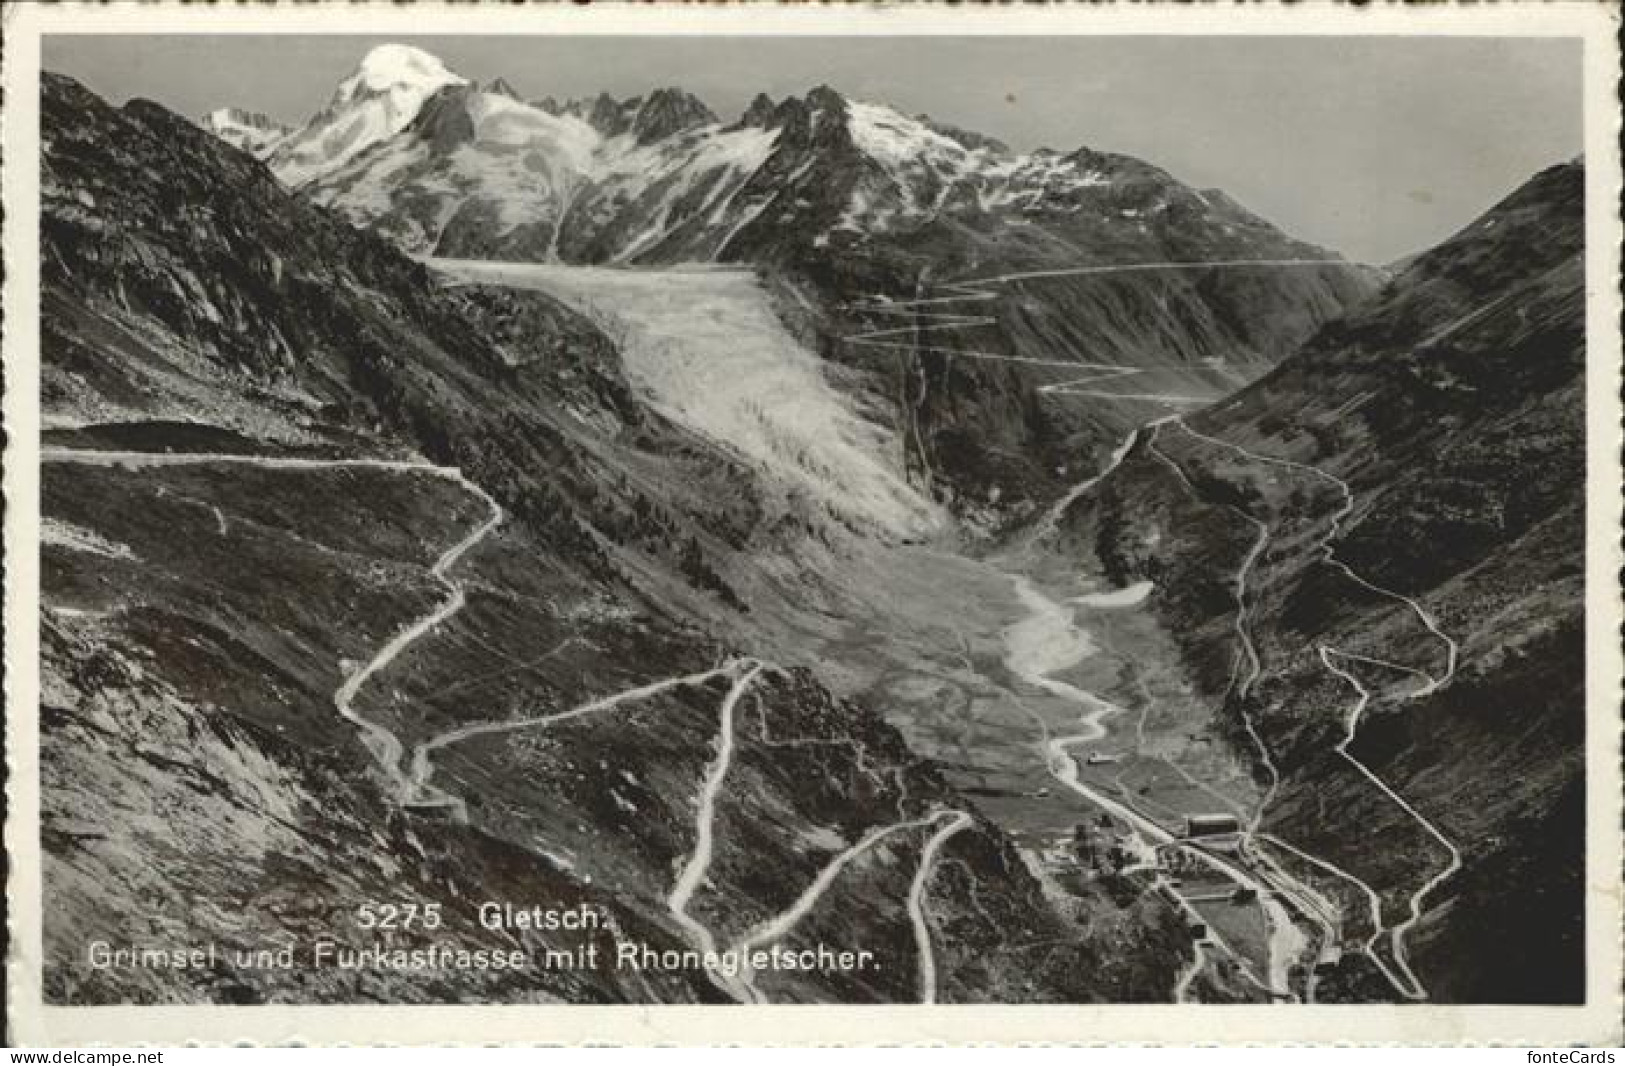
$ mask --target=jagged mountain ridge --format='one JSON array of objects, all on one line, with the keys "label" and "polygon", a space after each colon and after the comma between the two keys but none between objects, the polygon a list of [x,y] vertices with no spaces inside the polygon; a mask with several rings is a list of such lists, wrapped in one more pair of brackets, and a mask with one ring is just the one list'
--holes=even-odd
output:
[{"label": "jagged mountain ridge", "polygon": [[[591,99],[575,99],[559,102],[550,97],[529,104],[556,116],[570,115],[585,121],[606,138],[631,133],[638,144],[646,144],[686,130],[718,122],[717,116],[698,98],[676,87],[666,87],[654,91],[647,97],[633,97],[620,102],[606,93]],[[517,98],[511,88],[506,94]]]},{"label": "jagged mountain ridge", "polygon": [[[378,225],[414,252],[449,255],[441,240],[485,249],[480,257],[533,261],[555,253],[565,261],[650,263],[758,258],[761,246],[731,246],[731,234],[759,221],[764,229],[806,215],[791,229],[816,246],[908,230],[941,217],[1015,219],[1041,226],[1064,215],[1114,205],[1106,194],[1149,179],[1171,185],[1169,176],[1133,159],[1090,151],[1017,153],[991,138],[846,97],[825,85],[776,103],[760,94],[737,121],[724,123],[700,100],[678,88],[661,88],[644,97],[524,101],[503,81],[475,84],[421,49],[387,44],[368,53],[325,108],[266,160],[280,179],[361,224]],[[521,195],[531,223],[508,217],[448,227],[451,196],[487,201],[488,209]],[[552,180],[509,186],[500,163],[513,154]],[[1198,193],[1220,224],[1257,223],[1237,204]],[[518,228],[550,220],[562,228],[559,240],[542,246]],[[749,152],[702,147],[701,141],[733,142],[746,130],[765,131]],[[640,172],[645,186],[680,185],[680,195],[650,198],[624,181]],[[439,229],[425,226],[424,197],[437,201]],[[454,166],[444,158],[460,149],[480,157]],[[567,201],[579,190],[587,194],[578,214]],[[623,158],[657,144],[666,151]],[[1140,212],[1126,203],[1116,208],[1134,219]],[[1148,217],[1169,205],[1144,203]],[[606,227],[624,235],[620,240],[599,235]],[[725,175],[717,156],[734,163]]]},{"label": "jagged mountain ridge", "polygon": [[[320,165],[269,155],[269,166],[306,197],[418,254],[460,259],[651,266],[701,260],[748,264],[783,291],[783,316],[818,344],[868,406],[885,407],[909,443],[911,466],[928,491],[961,513],[981,513],[993,527],[1018,522],[1064,489],[1076,471],[1098,464],[1125,427],[1145,418],[1146,401],[1097,395],[1082,403],[1045,390],[1072,377],[1067,362],[1145,367],[1154,373],[1123,382],[1122,393],[1215,398],[1256,375],[1373,289],[1379,275],[1289,236],[1216,190],[1194,190],[1148,162],[1088,149],[1018,153],[990,138],[844,96],[827,86],[778,101],[759,94],[737,121],[722,122],[690,95],[672,88],[623,102],[609,96],[531,105],[473,84],[427,56],[417,65],[437,72],[394,91],[422,101],[396,132]],[[943,294],[934,287],[957,278],[1051,271],[1061,275],[1002,287],[988,327],[945,342],[986,352],[988,360],[946,360],[848,344],[847,337],[907,322],[862,314],[864,303]],[[1326,265],[1299,270],[1105,278],[1066,276],[1065,271],[1118,264],[1306,258]],[[349,121],[332,106],[312,121],[312,131]],[[345,85],[364,80],[371,56]]]},{"label": "jagged mountain ridge", "polygon": [[425,101],[443,86],[467,84],[465,79],[447,69],[439,59],[419,49],[398,45],[380,45],[367,53],[351,76],[340,83],[327,105],[294,133],[275,146],[266,158],[281,180],[293,186],[301,185],[396,135],[413,121]]}]

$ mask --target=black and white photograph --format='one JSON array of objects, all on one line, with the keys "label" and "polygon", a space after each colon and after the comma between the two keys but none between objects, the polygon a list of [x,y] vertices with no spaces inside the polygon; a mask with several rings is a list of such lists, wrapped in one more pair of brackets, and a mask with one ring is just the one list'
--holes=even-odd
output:
[{"label": "black and white photograph", "polygon": [[38,993],[43,1006],[1182,1005],[1222,1031],[1223,1007],[1579,1007],[1618,959],[1589,948],[1588,899],[1619,874],[1588,859],[1589,795],[1618,725],[1588,717],[1588,697],[1618,690],[1594,659],[1598,587],[1588,616],[1588,519],[1615,528],[1619,496],[1588,496],[1588,395],[1617,389],[1617,338],[1588,337],[1588,292],[1618,285],[1588,272],[1589,207],[1587,154],[1583,36],[1545,35],[798,34],[226,32],[40,34],[37,106],[37,339],[25,362],[37,383],[37,527],[29,617],[37,711]]}]

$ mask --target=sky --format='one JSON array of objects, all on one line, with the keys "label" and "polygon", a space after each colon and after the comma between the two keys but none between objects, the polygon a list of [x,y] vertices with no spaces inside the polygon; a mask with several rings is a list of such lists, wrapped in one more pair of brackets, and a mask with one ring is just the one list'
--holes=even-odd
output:
[{"label": "sky", "polygon": [[1578,39],[1431,37],[910,37],[876,38],[456,36],[58,36],[43,40],[44,67],[70,75],[115,103],[142,96],[196,118],[221,105],[245,107],[297,125],[318,110],[371,46],[391,40],[424,47],[465,77],[484,81],[501,75],[525,97],[632,96],[669,84],[689,90],[730,120],[760,91],[778,98],[820,85],[996,137],[1018,149],[1087,147],[1139,156],[1198,188],[1217,187],[1292,234],[1366,262],[1386,263],[1445,239],[1543,167],[1575,157],[1582,149],[1581,52]]}]

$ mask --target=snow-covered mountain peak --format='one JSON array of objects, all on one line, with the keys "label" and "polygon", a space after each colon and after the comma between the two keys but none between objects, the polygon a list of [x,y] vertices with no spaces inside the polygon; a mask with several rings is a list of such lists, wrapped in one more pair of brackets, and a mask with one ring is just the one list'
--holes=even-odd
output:
[{"label": "snow-covered mountain peak", "polygon": [[355,72],[338,86],[329,104],[300,130],[278,144],[266,160],[282,182],[296,188],[334,171],[376,144],[396,136],[416,119],[425,102],[448,85],[468,85],[467,79],[449,70],[438,58],[418,48],[397,44],[377,45],[363,57]]},{"label": "snow-covered mountain peak", "polygon": [[972,156],[987,158],[1000,153],[988,145],[972,148],[918,119],[908,117],[887,106],[854,100],[847,103],[848,124],[855,143],[859,149],[890,170],[901,169],[922,163],[961,169]]},{"label": "snow-covered mountain peak", "polygon": [[236,147],[255,155],[263,155],[291,132],[292,128],[260,113],[233,107],[221,107],[206,114],[198,124],[204,129]]},{"label": "snow-covered mountain peak", "polygon": [[449,70],[439,58],[416,47],[399,44],[383,44],[375,47],[363,57],[354,74],[340,85],[336,100],[347,101],[364,92],[373,94],[402,90],[425,97],[447,84],[461,84],[468,80]]},{"label": "snow-covered mountain peak", "polygon": [[951,223],[1038,260],[1065,241],[1043,243],[1047,226],[1088,233],[1089,240],[1151,239],[1164,215],[1247,231],[1256,220],[1236,205],[1186,189],[1165,172],[1133,158],[1088,150],[1019,152],[990,137],[820,85],[777,101],[759,93],[736,122],[724,123],[695,95],[673,86],[622,99],[605,92],[573,98],[545,96],[527,103],[501,78],[467,79],[422,49],[396,44],[373,48],[304,128],[284,136],[220,112],[205,125],[264,159],[284,184],[415,251],[470,258],[615,263],[790,257],[823,248],[851,249]]}]

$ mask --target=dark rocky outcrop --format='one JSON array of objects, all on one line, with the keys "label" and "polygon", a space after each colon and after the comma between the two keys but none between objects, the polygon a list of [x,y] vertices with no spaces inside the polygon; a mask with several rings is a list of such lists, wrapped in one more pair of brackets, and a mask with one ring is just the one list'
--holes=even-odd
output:
[{"label": "dark rocky outcrop", "polygon": [[499,76],[482,86],[482,91],[493,94],[503,96],[516,101],[521,99],[517,91],[503,78]]},{"label": "dark rocky outcrop", "polygon": [[770,121],[776,109],[774,101],[764,93],[758,93],[752,100],[740,119],[740,125],[754,127],[766,127]]},{"label": "dark rocky outcrop", "polygon": [[451,85],[440,89],[426,101],[409,127],[410,132],[428,143],[434,153],[444,156],[475,139],[475,123],[469,111],[469,102],[476,90],[466,85]]},{"label": "dark rocky outcrop", "polygon": [[702,101],[681,89],[663,88],[655,91],[641,102],[632,121],[631,131],[639,144],[650,144],[717,121],[715,114]]}]

